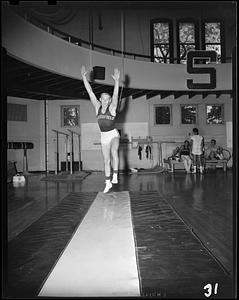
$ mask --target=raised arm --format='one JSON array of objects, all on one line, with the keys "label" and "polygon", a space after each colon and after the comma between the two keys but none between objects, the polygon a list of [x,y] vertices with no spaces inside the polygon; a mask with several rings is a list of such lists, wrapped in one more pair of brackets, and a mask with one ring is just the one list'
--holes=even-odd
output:
[{"label": "raised arm", "polygon": [[114,75],[112,75],[112,77],[114,80],[115,81],[113,94],[112,99],[111,108],[115,110],[116,110],[118,103],[118,98],[119,86],[120,72],[116,67],[114,70]]},{"label": "raised arm", "polygon": [[101,105],[99,100],[96,97],[86,77],[86,75],[88,72],[87,70],[86,72],[85,66],[82,66],[81,71],[81,73],[84,85],[89,95],[90,99],[96,110],[97,112],[99,107]]}]

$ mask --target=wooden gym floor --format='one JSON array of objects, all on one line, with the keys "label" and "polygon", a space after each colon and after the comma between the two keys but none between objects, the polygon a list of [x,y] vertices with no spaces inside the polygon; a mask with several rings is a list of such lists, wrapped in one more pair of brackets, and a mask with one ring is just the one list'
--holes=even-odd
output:
[{"label": "wooden gym floor", "polygon": [[[136,242],[136,249],[138,256],[138,271],[140,275],[140,293],[142,297],[173,298],[205,298],[205,285],[211,284],[213,288],[211,298],[233,298],[234,294],[233,281],[234,270],[233,255],[233,175],[231,170],[224,172],[219,169],[214,172],[203,174],[188,174],[178,171],[174,174],[167,173],[120,175],[118,185],[113,188],[112,192],[129,191],[133,224]],[[27,176],[25,185],[21,187],[14,187],[12,183],[7,185],[7,229],[6,236],[7,244],[5,261],[7,269],[4,275],[5,288],[3,292],[4,297],[11,298],[30,298],[37,297],[40,287],[52,268],[55,262],[71,238],[75,230],[80,224],[99,191],[104,189],[104,177],[102,172],[94,172],[80,182],[61,182],[41,181],[45,174]],[[218,288],[214,294],[216,283]]]}]

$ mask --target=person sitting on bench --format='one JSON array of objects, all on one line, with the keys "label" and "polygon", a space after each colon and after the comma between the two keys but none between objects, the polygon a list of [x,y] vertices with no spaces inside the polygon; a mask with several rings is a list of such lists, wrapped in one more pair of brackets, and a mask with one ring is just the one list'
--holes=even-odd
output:
[{"label": "person sitting on bench", "polygon": [[218,147],[216,151],[216,158],[217,160],[221,160],[225,159],[224,156],[223,152],[223,148],[222,147]]},{"label": "person sitting on bench", "polygon": [[191,171],[192,160],[190,156],[190,144],[188,140],[185,140],[183,145],[180,147],[179,151],[180,159],[184,164],[187,173],[188,175]]},{"label": "person sitting on bench", "polygon": [[208,147],[205,152],[206,152],[205,154],[205,158],[209,160],[213,160],[216,159],[216,155],[217,149],[216,141],[215,139],[211,139],[210,145]]},{"label": "person sitting on bench", "polygon": [[223,150],[223,148],[219,146],[217,146],[216,141],[215,139],[211,139],[210,145],[208,147],[205,154],[205,158],[208,160],[219,160],[224,159]]}]

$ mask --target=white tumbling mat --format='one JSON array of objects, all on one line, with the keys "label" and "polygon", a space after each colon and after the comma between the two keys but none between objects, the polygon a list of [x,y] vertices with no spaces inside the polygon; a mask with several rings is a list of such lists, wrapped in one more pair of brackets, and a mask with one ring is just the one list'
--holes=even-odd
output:
[{"label": "white tumbling mat", "polygon": [[56,264],[54,268],[49,275],[40,291],[39,296],[51,297],[73,297],[128,296],[140,296],[140,288],[136,258],[134,237],[133,233],[129,193],[127,191],[105,194],[99,192],[96,198]]}]

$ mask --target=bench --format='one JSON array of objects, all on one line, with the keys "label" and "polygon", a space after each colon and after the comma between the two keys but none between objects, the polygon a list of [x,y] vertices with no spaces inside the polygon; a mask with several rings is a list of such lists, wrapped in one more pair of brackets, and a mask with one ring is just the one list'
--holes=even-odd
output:
[{"label": "bench", "polygon": [[216,168],[216,165],[222,164],[223,166],[223,171],[225,172],[227,170],[227,166],[228,160],[224,159],[220,159],[222,160],[205,160],[204,165],[206,169],[207,164],[208,165],[212,165],[211,164],[215,166]]},{"label": "bench", "polygon": [[[231,158],[231,154],[229,150],[222,148],[224,159],[216,159],[214,160],[204,159],[204,167],[206,170],[207,166],[213,165],[215,167],[218,165],[222,165],[223,167],[223,169],[224,173],[227,169],[227,165],[229,161]],[[174,173],[175,169],[185,169],[184,164],[182,161],[174,160],[170,157],[168,159],[164,159],[164,164],[167,164],[171,170],[172,173]]]},{"label": "bench", "polygon": [[[164,163],[168,164],[170,167],[172,173],[174,173],[175,169],[181,169],[185,169],[184,164],[183,162],[175,160],[169,159],[168,160],[164,159]],[[223,171],[225,172],[227,169],[227,164],[229,160],[228,159],[225,159],[221,160],[205,160],[204,162],[204,166],[205,168],[210,165],[214,165],[214,166],[222,164],[223,166]],[[176,168],[175,167],[176,165]]]}]

